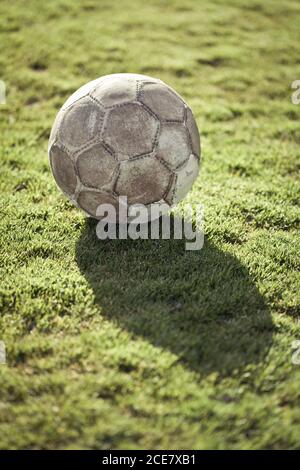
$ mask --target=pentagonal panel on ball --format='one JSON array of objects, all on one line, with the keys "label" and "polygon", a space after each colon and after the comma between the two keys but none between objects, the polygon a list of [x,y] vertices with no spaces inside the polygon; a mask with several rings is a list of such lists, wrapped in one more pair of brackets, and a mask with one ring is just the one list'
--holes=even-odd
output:
[{"label": "pentagonal panel on ball", "polygon": [[58,185],[67,195],[72,196],[76,190],[77,180],[76,175],[73,163],[71,159],[67,153],[58,146],[59,145],[54,144],[50,149],[49,153],[51,166],[54,177]]},{"label": "pentagonal panel on ball", "polygon": [[117,163],[113,155],[107,151],[101,143],[98,143],[80,153],[77,159],[77,163],[76,163],[80,180],[85,186],[100,189],[111,181],[117,165]]},{"label": "pentagonal panel on ball", "polygon": [[177,123],[164,123],[162,127],[158,142],[157,156],[165,161],[170,168],[174,170],[184,163],[188,158],[191,152],[190,150],[189,139],[186,129],[183,124]]},{"label": "pentagonal panel on ball", "polygon": [[148,84],[146,83],[142,85],[139,95],[139,100],[147,106],[157,115],[159,119],[164,120],[168,120],[183,121],[184,115],[184,105],[183,101],[164,84]]},{"label": "pentagonal panel on ball", "polygon": [[103,133],[103,139],[115,152],[131,156],[135,156],[150,153],[154,146],[155,140],[159,125],[159,123],[140,103],[129,103],[110,110],[106,121]]},{"label": "pentagonal panel on ball", "polygon": [[136,95],[137,85],[136,80],[131,78],[127,78],[120,76],[115,76],[105,80],[97,86],[96,85],[95,89],[89,94],[94,98],[98,100],[104,107],[110,107],[118,105],[127,102],[136,100]]},{"label": "pentagonal panel on ball", "polygon": [[70,107],[64,111],[64,115],[60,125],[58,134],[59,136],[59,141],[71,151],[76,151],[87,144],[93,139],[100,135],[104,114],[101,110],[100,106],[87,96],[76,102]]},{"label": "pentagonal panel on ball", "polygon": [[153,156],[147,156],[143,157],[139,157],[135,159],[121,162],[120,166],[120,170],[116,185],[115,190],[120,196],[127,196],[129,204],[149,204],[162,199],[169,185],[171,174],[167,168],[158,160]]}]

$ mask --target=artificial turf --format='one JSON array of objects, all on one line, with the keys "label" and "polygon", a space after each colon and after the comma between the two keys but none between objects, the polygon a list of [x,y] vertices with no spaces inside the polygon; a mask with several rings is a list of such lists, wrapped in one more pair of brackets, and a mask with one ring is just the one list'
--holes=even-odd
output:
[{"label": "artificial turf", "polygon": [[[300,365],[292,363],[292,342],[300,340],[299,313],[300,262],[299,209],[300,105],[292,104],[292,82],[299,78],[300,8],[299,1],[259,0],[162,0],[136,1],[94,0],[0,1],[0,78],[6,83],[7,103],[0,106],[1,211],[0,226],[1,283],[0,288],[0,338],[6,345],[7,365],[0,365],[0,447],[14,449],[97,449],[118,448],[263,449],[300,448]],[[183,240],[99,241],[95,235],[95,222],[86,219],[57,189],[47,160],[47,142],[54,116],[67,97],[82,84],[103,74],[133,72],[157,76],[172,86],[188,101],[196,116],[202,139],[202,171],[185,203],[205,205],[205,244],[201,251],[185,251]]]}]

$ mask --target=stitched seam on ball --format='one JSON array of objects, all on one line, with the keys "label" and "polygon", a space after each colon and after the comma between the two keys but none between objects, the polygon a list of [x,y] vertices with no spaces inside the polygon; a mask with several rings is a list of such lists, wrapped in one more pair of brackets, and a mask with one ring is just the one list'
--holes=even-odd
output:
[{"label": "stitched seam on ball", "polygon": [[200,164],[201,158],[200,160],[200,156],[199,156],[195,153],[192,154],[196,157],[196,158],[199,164]]},{"label": "stitched seam on ball", "polygon": [[194,151],[191,137],[187,122],[187,109],[188,109],[185,105],[185,112],[184,121],[184,125],[188,139],[191,152],[192,153],[194,153]]},{"label": "stitched seam on ball", "polygon": [[200,161],[200,157],[194,150],[192,140],[189,129],[188,128],[187,126],[186,129],[187,133],[190,146],[191,152],[197,159],[199,161]]},{"label": "stitched seam on ball", "polygon": [[99,100],[90,94],[92,92],[89,92],[88,95],[91,99],[92,100],[97,104],[97,106],[101,108],[101,110],[103,113],[104,116],[105,112],[105,107],[103,103]]},{"label": "stitched seam on ball", "polygon": [[164,82],[160,83],[157,83],[149,81],[147,82],[143,82],[139,92],[139,96],[138,97],[141,101],[142,103],[142,96],[145,91],[146,86],[149,85],[156,85],[160,86],[161,87],[159,88],[163,88],[165,87],[161,86],[160,85]]},{"label": "stitched seam on ball", "polygon": [[158,199],[158,200],[148,204],[145,204],[145,207],[149,209],[152,207],[149,207],[153,204],[161,203],[165,203],[169,208],[171,207],[169,203],[163,198],[165,197],[160,198],[162,199]]},{"label": "stitched seam on ball", "polygon": [[116,185],[119,177],[120,171],[120,163],[119,163],[116,168],[114,172],[112,184],[112,192],[115,193],[116,193],[115,188],[116,190]]},{"label": "stitched seam on ball", "polygon": [[61,109],[63,110],[61,111],[65,111],[68,110],[73,106],[79,101],[83,99],[84,98],[85,98],[90,94],[88,93],[87,93],[82,96],[78,98],[67,106],[65,108],[64,104]]},{"label": "stitched seam on ball", "polygon": [[99,142],[105,149],[108,153],[114,157],[116,161],[118,161],[115,155],[115,153],[113,149],[105,142],[101,139]]},{"label": "stitched seam on ball", "polygon": [[160,198],[149,203],[145,204],[145,207],[148,209],[152,208],[151,207],[151,205],[156,204],[163,200],[163,196],[162,198]]},{"label": "stitched seam on ball", "polygon": [[120,175],[121,163],[119,166],[119,170],[116,177],[112,190],[113,192],[114,193],[118,195],[118,197],[120,196],[117,192],[116,188],[118,183],[119,177],[120,179]]},{"label": "stitched seam on ball", "polygon": [[[98,140],[98,139],[99,138],[95,137],[90,140],[84,145],[82,146],[77,150],[73,153],[73,156],[77,159],[80,153],[84,152],[86,150],[91,147],[95,144],[97,143],[101,143],[102,145],[102,140]],[[111,153],[110,151],[109,153]]]},{"label": "stitched seam on ball", "polygon": [[[152,152],[148,153],[141,154],[134,156],[130,157],[127,161],[130,162],[135,161],[139,159],[149,158],[153,156]],[[125,161],[127,160],[125,160],[123,164],[127,162]]]},{"label": "stitched seam on ball", "polygon": [[168,86],[170,85],[165,84],[168,89],[177,99],[181,101],[184,106],[186,106],[186,103],[182,97],[178,94],[170,87]]},{"label": "stitched seam on ball", "polygon": [[[189,156],[189,155],[185,158],[183,163],[180,163],[176,168],[175,166],[175,170],[169,165],[167,161],[162,158],[164,157],[160,157],[156,154],[155,156],[160,160],[163,162],[165,162],[168,167],[171,170],[169,171],[174,171],[184,163],[188,160]],[[182,125],[183,125],[184,128],[184,126],[183,123],[179,123]],[[165,124],[167,123],[162,123]],[[172,124],[171,122],[170,124]]]},{"label": "stitched seam on ball", "polygon": [[158,83],[156,81],[152,81],[148,79],[139,79],[138,81],[137,79],[138,85],[137,96],[137,100],[139,100],[139,97],[142,92],[142,88],[143,89],[145,85],[150,85],[150,84],[154,85]]},{"label": "stitched seam on ball", "polygon": [[68,153],[76,160],[79,154],[80,153],[84,151],[88,148],[95,142],[95,138],[90,139],[87,143],[82,146],[78,148],[79,149],[74,151],[68,150],[68,148],[63,144],[62,144],[64,149],[65,149],[67,153]]},{"label": "stitched seam on ball", "polygon": [[160,122],[160,118],[149,106],[144,103],[145,102],[140,101],[139,104],[141,106],[150,114],[154,117]]},{"label": "stitched seam on ball", "polygon": [[182,120],[170,119],[161,119],[162,123],[168,123],[172,124],[173,123],[184,124],[184,117]]},{"label": "stitched seam on ball", "polygon": [[94,188],[86,186],[83,183],[82,185],[83,191],[91,192],[94,193],[99,194],[112,195],[112,193],[111,191],[107,191],[102,189]]},{"label": "stitched seam on ball", "polygon": [[154,156],[152,151],[151,153],[150,151],[150,153],[141,154],[133,157],[130,159],[128,160],[130,161],[134,161],[138,159],[141,159],[150,158]]},{"label": "stitched seam on ball", "polygon": [[[98,194],[104,194],[110,196],[112,196],[113,199],[117,199],[114,196],[114,194],[112,192],[100,190],[95,190],[91,188],[87,188],[85,189],[89,192],[92,192]],[[84,209],[80,206],[78,202],[77,202],[79,206],[82,210],[86,212],[93,217],[97,219],[97,215],[90,212],[86,209]],[[118,200],[114,201],[117,202],[117,201]]]},{"label": "stitched seam on ball", "polygon": [[139,105],[140,107],[141,103],[139,101],[135,100],[131,100],[129,101],[123,101],[125,102],[115,104],[110,106],[106,106],[106,109],[109,111],[111,111],[120,107],[127,105],[131,105],[131,104],[135,105]]},{"label": "stitched seam on ball", "polygon": [[[184,119],[184,113],[183,111],[183,116],[181,120],[172,120],[164,119],[158,116],[158,114],[153,111],[145,102],[144,104],[143,97],[144,91],[142,88],[139,93],[138,99],[140,100],[141,104],[151,112],[156,118],[162,122],[172,122],[183,123]],[[185,103],[183,101],[183,108],[185,107]],[[146,85],[148,84],[143,84]],[[174,96],[174,93],[173,94]]]},{"label": "stitched seam on ball", "polygon": [[170,209],[172,207],[172,203],[171,205],[165,198],[162,198],[162,200]]},{"label": "stitched seam on ball", "polygon": [[185,112],[184,125],[186,129],[190,145],[190,146],[193,156],[194,154],[197,159],[199,163],[200,161],[201,149],[201,145],[199,155],[194,151],[192,139],[188,124],[187,119],[187,111],[189,110],[193,118],[193,114],[191,110],[188,106],[185,106]]},{"label": "stitched seam on ball", "polygon": [[141,101],[140,99],[143,89],[145,85],[145,83],[144,82],[140,82],[140,84],[137,95],[137,100],[140,101]]},{"label": "stitched seam on ball", "polygon": [[[94,142],[96,141],[97,137],[92,137],[91,139],[87,141],[84,145],[79,147],[78,150],[73,151],[69,150],[68,149],[62,142],[61,145],[65,148],[66,152],[76,159],[78,154],[78,153],[83,151],[87,148]],[[100,135],[101,133],[101,129],[103,126],[105,114],[104,112],[99,120],[100,128],[97,129],[100,130]],[[59,140],[60,138],[60,130],[59,129],[57,133]]]},{"label": "stitched seam on ball", "polygon": [[[141,160],[147,158],[153,157],[153,155],[151,154],[145,154],[134,157],[127,161],[129,162],[135,161],[140,159]],[[116,178],[115,183],[113,187],[113,191],[116,191],[116,187],[120,176],[121,170],[122,161],[119,166],[119,170]],[[161,161],[161,162],[167,169],[170,174],[171,171],[164,162],[157,158],[157,160]],[[154,157],[155,158],[156,158],[155,154]]]},{"label": "stitched seam on ball", "polygon": [[104,136],[107,126],[107,121],[109,116],[109,112],[108,112],[104,114],[103,121],[101,128],[100,136],[103,140],[104,142]]},{"label": "stitched seam on ball", "polygon": [[163,199],[167,196],[171,189],[173,181],[173,175],[175,174],[171,173],[170,174],[169,181],[166,189],[164,193],[163,194]]},{"label": "stitched seam on ball", "polygon": [[188,155],[184,161],[185,162],[183,162],[177,166],[175,170],[173,171],[175,172],[180,171],[188,162],[191,156],[195,155],[191,153],[191,154]]},{"label": "stitched seam on ball", "polygon": [[110,112],[114,110],[115,109],[126,106],[131,105],[136,105],[140,106],[143,104],[136,100],[129,100],[131,101],[127,101],[120,103],[118,103],[114,105],[108,106],[106,106],[106,109]]},{"label": "stitched seam on ball", "polygon": [[[89,183],[87,183],[87,182],[82,176],[78,178],[80,178],[80,181],[85,188],[89,190],[92,189],[100,191],[102,190],[100,188]],[[113,176],[112,174],[110,181],[106,184],[110,184],[108,183],[113,180]],[[102,186],[104,186],[103,184]],[[114,174],[114,171],[113,172]]]},{"label": "stitched seam on ball", "polygon": [[[107,128],[107,122],[109,117],[109,113],[115,109],[118,108],[125,106],[132,105],[137,105],[145,109],[145,111],[153,117],[157,119],[159,124],[160,124],[159,118],[147,107],[138,101],[129,101],[131,102],[127,102],[119,104],[114,106],[109,109],[108,114],[104,120],[103,118],[103,123],[102,127],[101,134],[103,141],[105,140],[105,132]],[[151,152],[153,152],[155,147],[157,143],[157,139],[160,125],[158,125],[158,127],[156,131],[154,143],[152,146]],[[105,118],[105,114],[104,117]]]},{"label": "stitched seam on ball", "polygon": [[[170,187],[168,189],[169,192],[164,195],[164,198],[166,198],[170,199],[170,203],[167,203],[172,206],[175,192],[177,181],[178,176],[174,173],[172,171],[172,178],[170,183]],[[170,197],[167,196],[169,195]],[[173,186],[173,190],[172,188]]]},{"label": "stitched seam on ball", "polygon": [[187,126],[187,111],[188,107],[186,106],[184,106],[184,114],[183,123],[186,128]]},{"label": "stitched seam on ball", "polygon": [[[76,155],[76,159],[74,163],[76,173],[81,180],[85,187],[97,189],[97,187],[90,185],[87,184],[80,175],[79,173],[78,164],[79,163],[78,160],[81,155],[81,153]],[[94,148],[94,145],[99,144],[113,157],[115,162],[119,162],[118,161],[116,157],[112,152],[110,148],[104,143],[101,141],[96,141],[98,142],[94,142],[91,146],[87,147],[90,149]],[[115,171],[114,169],[113,171],[113,175],[114,175]],[[114,176],[110,179],[113,180]],[[111,182],[109,181],[107,184],[108,184]],[[118,164],[117,167],[119,166]]]},{"label": "stitched seam on ball", "polygon": [[141,82],[138,80],[136,80],[136,88],[135,93],[136,101],[138,101],[139,90],[140,84]]},{"label": "stitched seam on ball", "polygon": [[157,150],[159,142],[159,138],[161,133],[161,123],[159,120],[158,124],[154,140],[153,142],[152,151],[153,153],[156,149]]},{"label": "stitched seam on ball", "polygon": [[[171,171],[175,171],[176,170],[184,164],[186,163],[189,158],[190,154],[190,153],[184,158],[183,162],[179,163],[175,168],[172,168],[170,164],[162,157],[157,157],[163,160],[168,164]],[[185,132],[186,134],[187,129],[185,127],[183,123],[179,123],[182,125]],[[162,124],[173,124],[171,123],[165,123],[165,122]],[[188,135],[188,139],[189,141],[189,137]],[[191,150],[190,148],[189,150]],[[193,153],[192,151],[191,153]],[[186,146],[186,143],[185,144]]]},{"label": "stitched seam on ball", "polygon": [[84,190],[85,188],[85,187],[83,183],[82,182],[78,176],[78,178],[77,183],[74,194],[74,199],[77,203],[78,204],[77,200],[79,195],[83,188]]},{"label": "stitched seam on ball", "polygon": [[[67,198],[71,198],[71,200],[75,199],[76,193],[77,188],[80,183],[79,175],[78,175],[76,167],[73,162],[72,158],[70,158],[71,164],[74,171],[76,180],[76,184],[75,189],[73,193],[67,193],[59,184],[56,178],[55,171],[54,173],[52,161],[52,156],[49,155],[50,165],[51,169],[55,182],[57,186],[67,197]],[[67,154],[68,157],[71,157],[69,156],[71,155]],[[58,145],[56,146],[60,148]]]},{"label": "stitched seam on ball", "polygon": [[[116,107],[119,107],[130,104],[137,105],[145,109],[145,111],[153,117],[154,117],[157,122],[157,126],[155,134],[154,139],[150,153],[153,153],[156,147],[157,147],[161,124],[159,117],[154,113],[146,106],[142,103],[138,102],[132,102],[128,103],[124,103],[120,105],[116,105]],[[107,128],[107,125],[104,124],[102,128],[102,132],[101,132],[103,140],[104,140],[104,135]],[[132,156],[134,157],[129,157],[130,161],[131,159],[137,156]],[[104,121],[107,122],[108,118]],[[150,152],[146,153],[149,154],[149,153]]]},{"label": "stitched seam on ball", "polygon": [[173,202],[175,195],[176,188],[178,179],[178,175],[175,174],[174,180],[174,184],[172,192],[171,200],[171,204],[173,204]]},{"label": "stitched seam on ball", "polygon": [[172,170],[167,163],[167,162],[160,157],[156,154],[155,157],[169,172],[172,172]]},{"label": "stitched seam on ball", "polygon": [[71,159],[73,161],[75,154],[70,150],[59,140],[57,140],[51,147],[50,152],[54,145],[55,145],[60,149],[64,151]]},{"label": "stitched seam on ball", "polygon": [[177,166],[173,171],[177,171],[179,170],[186,165],[189,159],[191,154],[189,154],[184,160],[183,162],[182,162],[178,165]]}]

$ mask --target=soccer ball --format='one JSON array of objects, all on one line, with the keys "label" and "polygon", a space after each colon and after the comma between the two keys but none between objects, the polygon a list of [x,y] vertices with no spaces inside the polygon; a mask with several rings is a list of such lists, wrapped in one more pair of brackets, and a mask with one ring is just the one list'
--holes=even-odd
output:
[{"label": "soccer ball", "polygon": [[200,139],[198,129],[191,110],[181,97],[170,87],[160,80],[148,76],[133,74],[114,74],[99,78],[84,85],[69,98],[58,113],[51,132],[48,151],[52,171],[57,184],[69,199],[88,215],[97,218],[97,207],[102,204],[111,204],[118,210],[118,196],[126,196],[128,206],[142,204],[148,207],[155,204],[171,207],[183,199],[191,188],[199,172],[200,150]]}]

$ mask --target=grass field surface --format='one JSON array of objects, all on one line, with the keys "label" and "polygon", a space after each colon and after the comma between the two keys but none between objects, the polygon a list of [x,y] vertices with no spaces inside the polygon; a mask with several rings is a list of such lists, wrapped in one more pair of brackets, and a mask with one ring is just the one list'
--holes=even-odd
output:
[{"label": "grass field surface", "polygon": [[[18,449],[162,449],[263,449],[300,448],[300,365],[292,364],[292,342],[300,340],[299,211],[300,105],[292,104],[292,82],[300,77],[300,5],[298,1],[219,0],[79,1],[56,0],[0,1],[0,79],[6,83],[6,104],[0,105],[0,214],[0,338],[6,345],[7,364],[0,365],[0,448]],[[183,204],[205,204],[205,243],[202,251],[185,251],[184,240],[99,241],[95,234],[95,223],[70,204],[57,188],[48,165],[47,143],[53,120],[64,100],[80,86],[98,76],[120,72],[135,72],[159,77],[176,89],[192,107],[202,136],[202,172]]]}]

